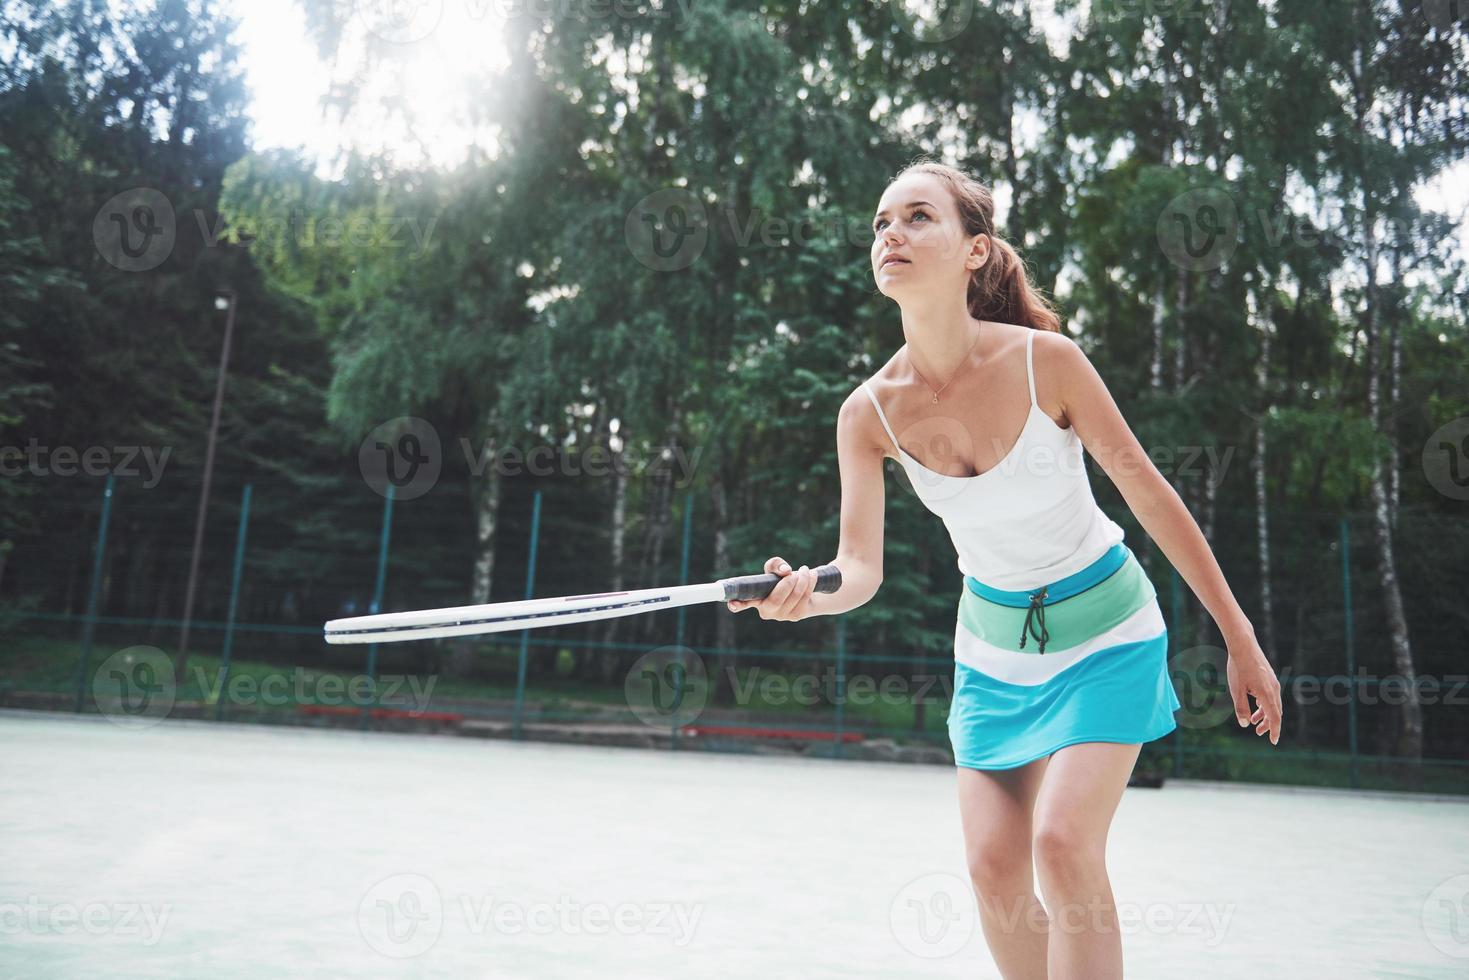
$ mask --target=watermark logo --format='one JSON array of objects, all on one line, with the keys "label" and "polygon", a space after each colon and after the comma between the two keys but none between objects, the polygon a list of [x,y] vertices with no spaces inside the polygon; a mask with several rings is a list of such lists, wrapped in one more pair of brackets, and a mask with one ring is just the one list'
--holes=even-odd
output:
[{"label": "watermark logo", "polygon": [[955,874],[931,873],[914,879],[903,886],[891,902],[889,918],[892,934],[904,949],[922,958],[933,959],[950,956],[961,950],[971,939],[975,931],[977,912],[971,884]]},{"label": "watermark logo", "polygon": [[1456,500],[1469,500],[1469,418],[1462,417],[1450,421],[1433,432],[1425,442],[1422,453],[1422,465],[1425,476],[1431,486],[1446,497]]},{"label": "watermark logo", "polygon": [[1098,24],[1123,20],[1129,18],[1186,20],[1203,18],[1205,11],[1203,0],[1107,0],[1103,2],[1096,0],[1090,6],[1089,16],[1091,23]]},{"label": "watermark logo", "polygon": [[1228,652],[1211,644],[1184,649],[1169,659],[1169,669],[1181,706],[1175,714],[1175,719],[1182,728],[1205,729],[1218,725],[1233,714],[1233,699],[1228,687],[1227,672]]},{"label": "watermark logo", "polygon": [[223,667],[215,668],[212,675],[203,667],[193,666],[190,671],[208,704],[224,703],[235,706],[279,707],[293,705],[376,707],[406,712],[409,716],[418,717],[428,711],[438,676],[429,676],[426,680],[416,675],[385,674],[377,675],[360,674],[349,676],[309,671],[297,666],[288,673],[274,671],[264,674],[228,674]]},{"label": "watermark logo", "polygon": [[1234,253],[1238,245],[1239,215],[1231,197],[1221,189],[1214,188],[1188,191],[1172,199],[1159,216],[1156,231],[1160,248],[1171,262],[1188,271],[1211,271],[1222,267]]},{"label": "watermark logo", "polygon": [[399,959],[416,957],[428,951],[439,939],[444,923],[442,899],[437,888],[431,880],[421,874],[403,873],[383,879],[370,888],[359,903],[357,917],[359,931],[370,947],[383,956]]},{"label": "watermark logo", "polygon": [[385,422],[374,428],[361,443],[358,456],[359,468],[366,483],[379,495],[386,496],[391,485],[395,499],[402,501],[415,499],[427,493],[436,485],[442,469],[443,455],[437,430],[425,420],[415,417],[399,417]]},{"label": "watermark logo", "polygon": [[974,14],[975,0],[890,0],[890,8],[896,22],[903,31],[922,43],[940,43],[956,37],[968,26]]},{"label": "watermark logo", "polygon": [[139,272],[151,270],[163,263],[171,255],[176,239],[176,216],[171,202],[160,192],[152,188],[140,187],[126,190],[109,199],[98,211],[93,221],[93,239],[98,252],[105,261],[122,271]]},{"label": "watermark logo", "polygon": [[1444,880],[1430,892],[1421,908],[1421,922],[1425,935],[1433,947],[1448,956],[1460,959],[1469,959],[1469,874],[1460,874]]},{"label": "watermark logo", "polygon": [[628,212],[624,226],[624,237],[628,247],[637,261],[653,271],[662,272],[676,271],[688,268],[701,256],[708,242],[710,220],[704,205],[693,192],[682,188],[665,188],[645,196]]},{"label": "watermark logo", "polygon": [[637,718],[652,727],[667,728],[688,724],[697,718],[707,704],[709,693],[709,680],[703,660],[689,648],[679,645],[671,645],[658,648],[639,657],[625,676],[624,690],[627,703]]},{"label": "watermark logo", "polygon": [[123,649],[106,658],[93,673],[92,690],[95,703],[102,714],[121,727],[133,729],[151,727],[168,715],[175,701],[176,689],[172,660],[162,651],[152,646],[139,645]]},{"label": "watermark logo", "polygon": [[[23,475],[69,477],[80,473],[90,476],[112,475],[125,478],[144,476],[144,489],[152,489],[160,483],[173,447],[164,446],[160,453],[150,446],[122,445],[113,447],[91,446],[82,449],[72,446],[44,446],[31,437],[24,446],[0,446],[0,476],[11,478]],[[147,472],[137,467],[140,461]]]},{"label": "watermark logo", "polygon": [[25,933],[36,935],[72,935],[80,931],[92,936],[110,936],[134,939],[147,948],[160,942],[173,908],[171,904],[156,906],[147,903],[69,902],[48,903],[31,894],[25,902],[11,901],[0,902],[0,936],[13,936]]},{"label": "watermark logo", "polygon": [[358,18],[370,34],[390,44],[411,44],[426,38],[438,27],[444,12],[444,0],[356,0],[356,10]]},{"label": "watermark logo", "polygon": [[[1469,11],[1469,0],[1419,0],[1418,7],[1421,18],[1438,31],[1447,33],[1457,27],[1460,21]],[[1413,0],[1407,0],[1405,12],[1412,14]]]}]

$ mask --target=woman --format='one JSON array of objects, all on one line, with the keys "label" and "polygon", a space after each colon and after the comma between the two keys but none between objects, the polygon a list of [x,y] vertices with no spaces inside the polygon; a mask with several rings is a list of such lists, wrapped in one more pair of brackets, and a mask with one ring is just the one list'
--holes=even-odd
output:
[{"label": "woman", "polygon": [[[763,619],[790,621],[847,611],[871,599],[882,579],[884,456],[895,456],[924,504],[943,519],[954,542],[963,579],[955,637],[955,689],[949,720],[967,857],[986,940],[1005,978],[1122,977],[1121,941],[1104,860],[1107,830],[1143,743],[1169,733],[1178,704],[1167,670],[1167,635],[1155,591],[1116,525],[1095,504],[1081,459],[1083,446],[1116,484],[1129,507],[1214,617],[1228,645],[1227,675],[1238,721],[1278,744],[1281,721],[1279,683],[1192,516],[1137,441],[1092,365],[1030,283],[1015,249],[994,234],[992,196],[982,184],[947,165],[922,160],[904,169],[884,191],[873,223],[872,268],[879,290],[900,305],[905,344],[844,402],[837,423],[841,493],[840,591],[814,594],[814,572],[772,556],[764,568],[784,577],[766,599],[728,604],[732,611],[755,607]],[[1033,869],[1045,900],[1042,908],[1034,894]]]}]

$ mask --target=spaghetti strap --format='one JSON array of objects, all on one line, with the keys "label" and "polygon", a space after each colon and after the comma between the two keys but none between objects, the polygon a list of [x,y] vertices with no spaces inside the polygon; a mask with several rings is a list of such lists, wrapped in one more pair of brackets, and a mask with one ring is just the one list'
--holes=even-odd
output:
[{"label": "spaghetti strap", "polygon": [[1029,389],[1030,402],[1033,407],[1037,406],[1032,354],[1035,331],[1034,327],[1027,330],[1027,348],[1026,355],[1027,377]]},{"label": "spaghetti strap", "polygon": [[861,386],[871,401],[883,426],[893,443],[901,458],[903,452],[886,418],[874,393],[865,380]]}]

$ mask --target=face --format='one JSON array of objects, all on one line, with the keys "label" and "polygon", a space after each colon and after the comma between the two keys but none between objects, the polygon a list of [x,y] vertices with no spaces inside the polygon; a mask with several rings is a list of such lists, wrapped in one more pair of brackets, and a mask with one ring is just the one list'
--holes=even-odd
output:
[{"label": "face", "polygon": [[954,198],[939,177],[915,171],[900,178],[887,187],[880,200],[873,219],[872,270],[879,291],[900,302],[907,295],[933,295],[934,289],[966,289],[971,274],[988,260],[991,240],[983,234],[966,235]]}]

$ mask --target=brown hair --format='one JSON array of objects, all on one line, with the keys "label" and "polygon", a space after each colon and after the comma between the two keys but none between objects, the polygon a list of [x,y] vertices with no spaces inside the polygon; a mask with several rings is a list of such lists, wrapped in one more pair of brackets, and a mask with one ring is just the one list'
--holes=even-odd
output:
[{"label": "brown hair", "polygon": [[996,235],[994,228],[994,204],[991,192],[987,186],[959,169],[931,159],[923,158],[906,167],[894,177],[894,181],[907,174],[917,172],[933,175],[945,182],[954,197],[967,235],[986,234],[993,244],[990,259],[971,276],[967,292],[967,303],[970,314],[979,319],[1018,324],[1041,330],[1060,332],[1060,318],[1053,306],[1029,281],[1024,261],[1012,245]]}]

